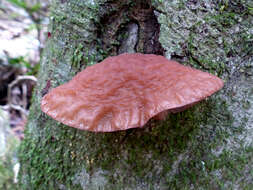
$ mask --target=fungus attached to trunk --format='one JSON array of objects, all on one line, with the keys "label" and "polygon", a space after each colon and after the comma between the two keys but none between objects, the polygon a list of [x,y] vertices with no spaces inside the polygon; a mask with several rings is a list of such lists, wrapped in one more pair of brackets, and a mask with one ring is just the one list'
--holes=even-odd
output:
[{"label": "fungus attached to trunk", "polygon": [[88,67],[84,70],[76,75],[71,81],[53,89],[43,97],[41,104],[42,111],[53,118],[65,124],[78,129],[99,132],[108,132],[122,130],[144,126],[149,119],[159,114],[163,116],[165,112],[177,112],[189,107],[214,93],[223,87],[223,81],[214,75],[182,65],[174,61],[170,61],[161,56],[150,54],[144,54],[137,53],[133,54],[122,54],[118,56],[110,57],[95,65]]}]

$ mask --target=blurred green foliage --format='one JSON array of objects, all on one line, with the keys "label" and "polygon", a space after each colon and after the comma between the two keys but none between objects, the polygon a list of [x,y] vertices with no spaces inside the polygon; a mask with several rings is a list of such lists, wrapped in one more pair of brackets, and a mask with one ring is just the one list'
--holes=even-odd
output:
[{"label": "blurred green foliage", "polygon": [[6,0],[9,2],[19,7],[24,9],[31,14],[31,13],[36,12],[41,8],[41,4],[39,3],[34,4],[36,5],[30,5],[24,0]]},{"label": "blurred green foliage", "polygon": [[39,70],[40,64],[32,64],[25,60],[24,56],[20,56],[15,58],[10,58],[9,56],[8,61],[8,63],[15,67],[20,68],[26,68],[26,73],[24,74],[29,75],[34,75],[36,76]]}]

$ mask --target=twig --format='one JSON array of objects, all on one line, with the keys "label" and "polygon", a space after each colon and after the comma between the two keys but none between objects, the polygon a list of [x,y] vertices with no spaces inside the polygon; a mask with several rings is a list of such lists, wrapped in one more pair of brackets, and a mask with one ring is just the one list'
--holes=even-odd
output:
[{"label": "twig", "polygon": [[[26,110],[27,104],[27,99],[26,101],[27,95],[27,85],[24,84],[25,81],[30,81],[35,84],[37,83],[37,81],[36,77],[32,76],[18,76],[17,79],[16,79],[8,85],[8,92],[7,99],[8,103],[5,107],[4,105],[4,109],[12,109],[17,110],[21,112],[22,118],[26,118],[27,114],[28,116],[28,111]],[[13,104],[12,99],[12,89],[16,86],[20,84],[21,83],[22,85],[22,96],[21,101],[22,99],[21,105],[19,105]]]}]

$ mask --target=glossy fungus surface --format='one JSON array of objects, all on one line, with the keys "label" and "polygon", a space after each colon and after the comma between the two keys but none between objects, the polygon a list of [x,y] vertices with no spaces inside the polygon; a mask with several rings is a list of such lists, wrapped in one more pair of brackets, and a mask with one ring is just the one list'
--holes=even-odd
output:
[{"label": "glossy fungus surface", "polygon": [[89,67],[79,73],[70,81],[53,89],[43,97],[41,104],[42,111],[57,120],[67,125],[83,130],[98,132],[109,132],[144,126],[147,121],[156,115],[165,111],[172,112],[180,111],[211,95],[218,90],[223,87],[223,81],[214,75],[182,65],[174,61],[170,61],[161,56],[150,54],[122,54],[118,56],[110,57],[99,63]]}]

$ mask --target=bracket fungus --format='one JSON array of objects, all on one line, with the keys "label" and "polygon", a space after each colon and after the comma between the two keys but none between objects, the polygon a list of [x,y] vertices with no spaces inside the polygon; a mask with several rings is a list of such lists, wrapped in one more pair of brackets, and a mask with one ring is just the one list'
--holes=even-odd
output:
[{"label": "bracket fungus", "polygon": [[129,129],[144,126],[150,118],[160,114],[160,116],[167,112],[176,112],[181,111],[187,108],[211,95],[223,87],[223,81],[219,78],[211,74],[186,66],[180,64],[174,61],[167,60],[165,57],[151,54],[142,54],[138,53],[130,54],[125,53],[117,56],[109,57],[99,63],[89,67],[79,73],[70,81],[53,89],[43,97],[41,104],[42,111],[56,120],[75,128],[96,132],[109,132]]}]

